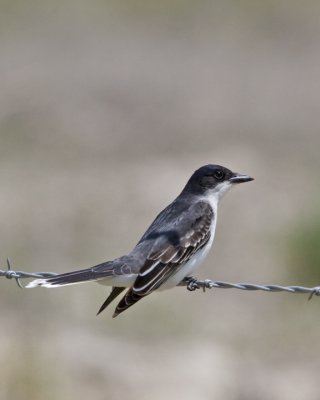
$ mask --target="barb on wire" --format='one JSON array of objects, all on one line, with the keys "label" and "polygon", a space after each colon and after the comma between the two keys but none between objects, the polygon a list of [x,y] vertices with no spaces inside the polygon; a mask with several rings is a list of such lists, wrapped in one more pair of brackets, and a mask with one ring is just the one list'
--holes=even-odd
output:
[{"label": "barb on wire", "polygon": [[313,295],[320,296],[320,286],[313,287],[293,286],[285,286],[272,284],[268,285],[255,284],[249,283],[232,283],[221,281],[213,281],[208,279],[204,280],[199,280],[192,277],[188,277],[183,280],[180,284],[182,286],[187,286],[188,291],[193,291],[202,288],[204,292],[207,289],[217,288],[222,289],[230,289],[230,288],[243,290],[254,291],[259,290],[269,292],[280,292],[282,291],[292,293],[310,293],[309,299],[310,301]]},{"label": "barb on wire", "polygon": [[[259,290],[269,292],[275,292],[304,293],[309,293],[309,301],[314,296],[312,295],[320,296],[320,286],[312,287],[294,286],[270,285],[266,285],[247,283],[232,283],[221,281],[215,281],[207,279],[201,280],[191,277],[186,277],[178,286],[186,286],[189,291],[194,291],[201,288],[205,291],[207,289],[219,288],[220,289],[237,289],[251,291],[255,291]],[[47,278],[58,274],[51,272],[43,272],[29,273],[22,271],[12,271],[10,259],[7,259],[7,270],[0,270],[0,277],[4,276],[8,279],[14,278],[17,284],[20,288],[24,288],[21,282],[21,279],[30,278]]]},{"label": "barb on wire", "polygon": [[0,277],[4,276],[8,279],[15,279],[17,284],[20,288],[24,288],[21,282],[21,279],[30,278],[46,278],[52,276],[57,275],[56,273],[48,272],[43,272],[29,273],[22,271],[16,271],[12,270],[11,265],[10,259],[8,257],[7,260],[7,269],[5,270],[0,270]]}]

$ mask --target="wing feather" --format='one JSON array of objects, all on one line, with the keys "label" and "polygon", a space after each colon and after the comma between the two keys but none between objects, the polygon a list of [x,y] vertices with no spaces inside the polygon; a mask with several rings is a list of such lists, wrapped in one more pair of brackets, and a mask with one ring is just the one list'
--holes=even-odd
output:
[{"label": "wing feather", "polygon": [[214,213],[210,205],[206,202],[200,201],[189,208],[176,222],[172,230],[161,230],[157,236],[144,264],[139,273],[132,287],[127,292],[116,308],[114,316],[124,311],[145,296],[157,289],[168,280],[171,276],[175,275],[184,264],[198,251],[207,243],[210,238],[211,234],[210,230]]}]

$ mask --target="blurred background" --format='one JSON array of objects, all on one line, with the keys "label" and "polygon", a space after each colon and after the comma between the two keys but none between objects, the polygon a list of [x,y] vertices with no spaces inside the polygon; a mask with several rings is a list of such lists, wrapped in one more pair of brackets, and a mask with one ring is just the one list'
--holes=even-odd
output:
[{"label": "blurred background", "polygon": [[[7,1],[0,1],[0,186],[0,264],[4,269],[6,257],[10,256],[15,270],[63,272],[100,263],[130,251],[157,213],[179,193],[194,169],[208,163],[219,163],[237,171],[255,176],[255,182],[235,188],[221,204],[214,248],[197,277],[238,282],[320,285],[319,128],[320,103],[319,2],[230,0],[204,1],[172,0],[124,1]],[[308,303],[307,295],[219,290],[188,292],[184,287],[152,295],[116,319],[111,318],[115,304],[98,317],[94,316],[110,290],[93,283],[64,288],[19,290],[14,283],[0,279],[1,313],[0,340],[0,398],[21,400],[118,399],[224,399],[231,400],[298,399],[319,400],[320,302],[316,297]]]}]

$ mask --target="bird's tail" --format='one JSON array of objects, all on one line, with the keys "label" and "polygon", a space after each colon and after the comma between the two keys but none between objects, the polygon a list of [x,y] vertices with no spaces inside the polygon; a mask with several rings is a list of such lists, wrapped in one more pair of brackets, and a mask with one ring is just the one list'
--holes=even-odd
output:
[{"label": "bird's tail", "polygon": [[94,267],[71,272],[60,274],[55,275],[51,277],[38,279],[31,281],[25,288],[32,288],[37,286],[41,286],[49,288],[54,287],[70,285],[87,282],[90,281],[94,281],[108,277],[111,277],[113,274],[113,261],[107,262]]}]

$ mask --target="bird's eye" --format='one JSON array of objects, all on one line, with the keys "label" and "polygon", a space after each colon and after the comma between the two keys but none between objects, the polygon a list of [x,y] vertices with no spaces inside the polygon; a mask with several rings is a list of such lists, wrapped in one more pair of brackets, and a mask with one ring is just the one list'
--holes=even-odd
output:
[{"label": "bird's eye", "polygon": [[223,180],[225,176],[224,172],[222,170],[218,170],[214,173],[214,177],[218,180]]}]

